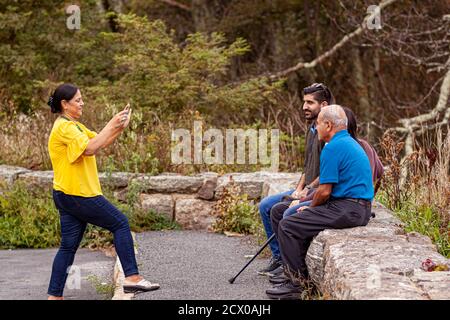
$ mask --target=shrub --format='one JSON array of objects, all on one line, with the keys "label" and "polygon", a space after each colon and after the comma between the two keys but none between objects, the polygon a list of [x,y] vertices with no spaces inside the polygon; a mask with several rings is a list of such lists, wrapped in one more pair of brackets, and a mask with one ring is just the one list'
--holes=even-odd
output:
[{"label": "shrub", "polygon": [[[36,188],[32,189],[17,181],[13,186],[5,189],[0,196],[0,249],[29,248],[46,248],[57,247],[60,242],[60,230],[59,215],[53,201],[50,190],[43,188]],[[152,211],[144,211],[134,204],[119,203],[112,195],[112,191],[104,189],[106,197],[128,217],[131,230],[137,232],[153,230],[172,229],[180,228],[177,224],[168,220],[167,218]],[[89,224],[87,228],[80,246],[93,249],[112,246],[113,241],[112,234],[106,230]]]},{"label": "shrub", "polygon": [[10,189],[4,190],[0,196],[0,248],[4,249],[23,248],[41,248],[56,247],[60,241],[60,233],[59,216],[52,199],[51,194],[46,190],[37,188],[32,190],[28,189],[21,183],[15,183]]},{"label": "shrub", "polygon": [[430,237],[437,247],[439,252],[446,257],[450,257],[450,215],[449,211],[450,201],[450,186],[449,182],[450,162],[450,136],[444,137],[439,130],[436,135],[437,139],[435,143],[431,142],[426,143],[427,147],[416,147],[413,153],[401,161],[400,156],[403,144],[391,136],[385,136],[382,143],[386,163],[390,164],[384,179],[381,192],[377,195],[377,199],[393,211],[402,220],[406,232],[415,231]]},{"label": "shrub", "polygon": [[232,182],[229,187],[225,188],[221,197],[215,205],[215,212],[217,213],[218,217],[213,227],[214,231],[222,233],[226,231],[244,234],[255,234],[259,232],[261,226],[260,219],[257,207],[252,202],[248,201],[247,195],[241,193],[239,186]]}]

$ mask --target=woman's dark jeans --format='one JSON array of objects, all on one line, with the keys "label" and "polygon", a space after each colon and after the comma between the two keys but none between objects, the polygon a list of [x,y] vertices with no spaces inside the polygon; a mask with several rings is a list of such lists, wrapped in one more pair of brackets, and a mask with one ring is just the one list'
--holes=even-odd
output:
[{"label": "woman's dark jeans", "polygon": [[53,262],[52,273],[48,290],[48,294],[54,296],[63,296],[63,292],[69,269],[73,263],[75,255],[83,236],[87,223],[102,227],[112,232],[114,236],[114,242],[115,248],[121,263],[126,277],[138,274],[138,270],[134,252],[133,241],[130,230],[127,217],[122,213],[105,198],[101,195],[93,197],[84,197],[68,195],[60,191],[53,190],[53,198],[60,215],[61,229],[61,244]]}]

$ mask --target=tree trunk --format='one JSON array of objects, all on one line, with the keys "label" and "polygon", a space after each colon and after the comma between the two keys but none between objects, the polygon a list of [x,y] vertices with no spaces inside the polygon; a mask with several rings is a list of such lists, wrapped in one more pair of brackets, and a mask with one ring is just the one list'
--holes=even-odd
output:
[{"label": "tree trunk", "polygon": [[[124,0],[102,0],[97,3],[99,7],[101,12],[106,13],[104,12],[114,11],[114,12],[119,14],[123,12],[124,2]],[[112,32],[117,32],[118,30],[118,25],[115,19],[115,17],[109,15],[108,20],[108,24]]]},{"label": "tree trunk", "polygon": [[192,0],[191,11],[192,9],[192,17],[194,22],[195,30],[198,32],[208,32],[212,31],[219,20],[218,18],[221,7],[221,4],[219,0]]},{"label": "tree trunk", "polygon": [[[353,59],[353,76],[356,96],[359,106],[358,110],[359,110],[358,114],[360,119],[367,123],[374,119],[373,107],[371,106],[369,95],[367,83],[368,80],[365,76],[365,72],[363,64],[361,57],[361,52],[359,48],[355,47],[351,52]],[[370,128],[367,128],[366,136],[370,141]]]}]

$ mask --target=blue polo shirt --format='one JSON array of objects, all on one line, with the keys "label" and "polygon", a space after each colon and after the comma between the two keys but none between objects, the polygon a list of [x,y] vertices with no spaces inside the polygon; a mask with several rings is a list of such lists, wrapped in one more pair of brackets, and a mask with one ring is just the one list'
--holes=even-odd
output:
[{"label": "blue polo shirt", "polygon": [[374,195],[372,179],[372,172],[369,160],[363,149],[350,135],[347,130],[343,130],[336,133],[330,141],[323,149],[320,158],[320,184],[333,184],[331,197],[336,198],[350,198],[372,200]]}]

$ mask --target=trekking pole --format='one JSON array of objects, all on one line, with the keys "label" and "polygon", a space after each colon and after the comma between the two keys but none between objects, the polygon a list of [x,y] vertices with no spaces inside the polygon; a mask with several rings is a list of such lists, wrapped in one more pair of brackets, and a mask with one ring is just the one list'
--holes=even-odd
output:
[{"label": "trekking pole", "polygon": [[272,234],[272,235],[262,246],[258,251],[244,267],[232,278],[231,278],[228,280],[230,284],[233,284],[235,280],[248,266],[264,249],[273,239],[275,236],[275,234]]}]

